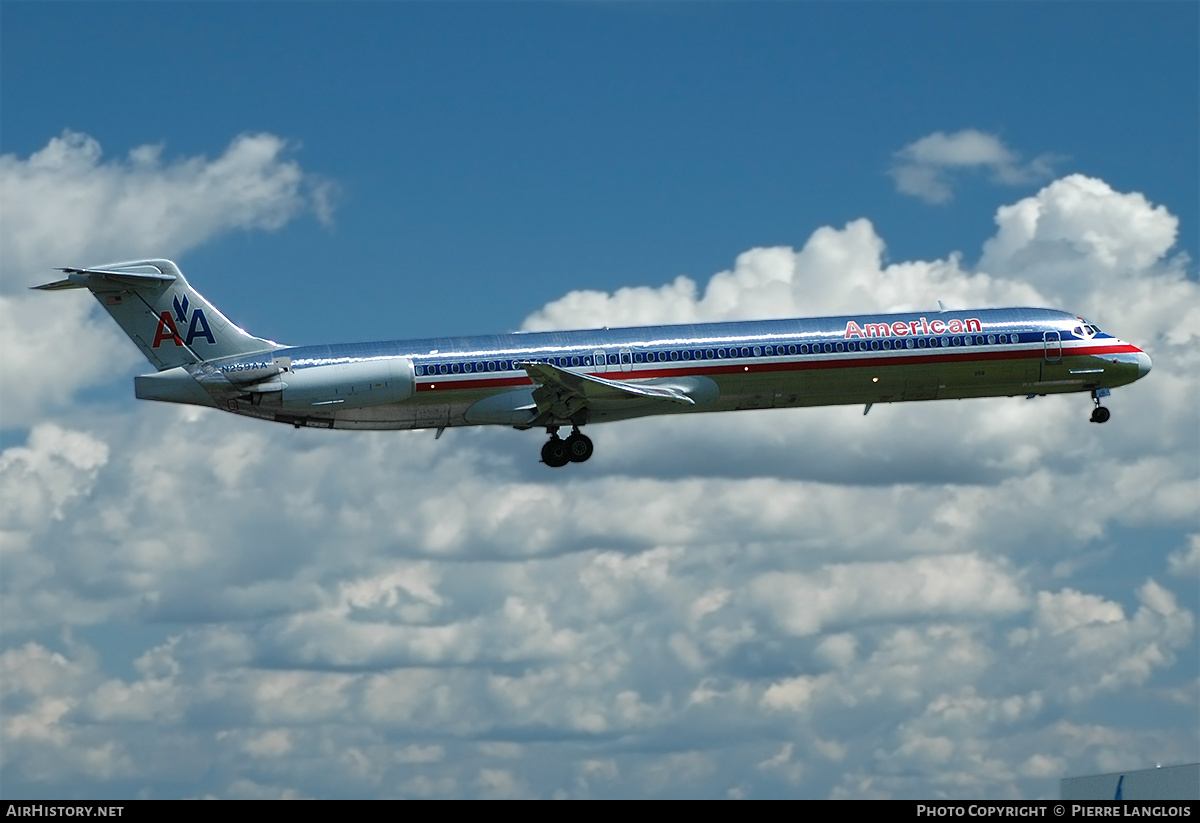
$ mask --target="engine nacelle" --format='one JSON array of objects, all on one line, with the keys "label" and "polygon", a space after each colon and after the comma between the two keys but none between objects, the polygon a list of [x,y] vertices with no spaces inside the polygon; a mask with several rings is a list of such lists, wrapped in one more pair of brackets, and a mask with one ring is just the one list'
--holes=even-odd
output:
[{"label": "engine nacelle", "polygon": [[285,372],[279,376],[282,387],[282,404],[284,409],[307,412],[330,411],[401,402],[411,397],[415,389],[415,374],[412,361],[404,356],[382,358],[301,368]]}]

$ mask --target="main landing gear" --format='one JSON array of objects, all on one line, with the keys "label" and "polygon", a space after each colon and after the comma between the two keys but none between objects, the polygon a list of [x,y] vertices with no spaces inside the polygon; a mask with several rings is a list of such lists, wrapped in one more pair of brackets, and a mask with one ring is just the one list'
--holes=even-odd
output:
[{"label": "main landing gear", "polygon": [[1105,423],[1110,419],[1111,413],[1109,409],[1101,405],[1101,398],[1108,396],[1110,393],[1110,389],[1095,389],[1091,392],[1095,407],[1090,418],[1090,422],[1097,423]]},{"label": "main landing gear", "polygon": [[547,427],[551,439],[542,447],[541,454],[542,462],[553,468],[565,466],[569,462],[583,462],[589,459],[593,452],[594,448],[592,441],[586,436],[581,433],[577,427],[573,427],[572,433],[564,440],[559,438],[557,426]]}]

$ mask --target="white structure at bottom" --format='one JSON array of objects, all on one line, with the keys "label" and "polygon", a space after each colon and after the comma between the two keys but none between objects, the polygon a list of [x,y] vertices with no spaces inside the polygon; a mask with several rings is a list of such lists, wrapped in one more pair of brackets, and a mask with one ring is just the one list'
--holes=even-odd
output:
[{"label": "white structure at bottom", "polygon": [[1158,768],[1061,779],[1060,795],[1062,800],[1200,800],[1200,763],[1189,764]]}]

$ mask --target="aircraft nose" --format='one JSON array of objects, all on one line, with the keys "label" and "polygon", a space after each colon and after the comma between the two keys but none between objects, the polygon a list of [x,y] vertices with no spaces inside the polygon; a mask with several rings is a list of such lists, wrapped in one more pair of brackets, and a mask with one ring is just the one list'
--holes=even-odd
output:
[{"label": "aircraft nose", "polygon": [[1148,354],[1140,351],[1137,353],[1138,371],[1138,378],[1143,377],[1151,371],[1152,365],[1152,361]]}]

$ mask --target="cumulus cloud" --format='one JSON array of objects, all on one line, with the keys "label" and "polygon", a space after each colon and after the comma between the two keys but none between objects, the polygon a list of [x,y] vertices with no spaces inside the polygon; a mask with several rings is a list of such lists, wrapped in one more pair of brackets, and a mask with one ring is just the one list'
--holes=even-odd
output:
[{"label": "cumulus cloud", "polygon": [[973,555],[954,555],[913,559],[903,563],[846,564],[823,568],[808,574],[769,572],[751,583],[750,596],[761,600],[786,632],[802,635],[816,634],[828,625],[842,626],[864,622],[892,621],[918,615],[923,617],[938,616],[1001,615],[1022,610],[1025,599],[1018,585],[1006,571]]},{"label": "cumulus cloud", "polygon": [[1168,558],[1169,570],[1172,575],[1184,577],[1190,576],[1200,578],[1200,535],[1192,534],[1189,539],[1188,546],[1171,553]]},{"label": "cumulus cloud", "polygon": [[88,135],[68,130],[28,157],[0,155],[0,232],[6,291],[38,281],[45,273],[35,269],[47,263],[65,265],[181,253],[221,233],[236,229],[277,229],[302,212],[313,210],[321,220],[329,220],[333,184],[302,170],[296,161],[287,159],[288,141],[267,133],[239,135],[220,156],[164,160],[162,144],[134,147],[125,158],[105,159],[100,144]]},{"label": "cumulus cloud", "polygon": [[895,153],[895,162],[889,172],[899,191],[933,204],[949,202],[953,197],[954,174],[977,169],[986,171],[993,182],[1005,185],[1021,185],[1046,180],[1053,175],[1053,164],[1059,159],[1046,153],[1023,164],[1019,155],[1007,147],[997,136],[973,129],[966,129],[950,134],[938,131],[916,140]]},{"label": "cumulus cloud", "polygon": [[[163,403],[52,417],[0,456],[3,537],[0,777],[10,793],[45,796],[85,788],[132,795],[180,791],[198,796],[785,796],[1014,797],[1053,794],[1062,774],[1104,771],[1115,761],[1194,758],[1194,701],[1139,729],[1096,721],[1110,699],[1154,713],[1148,694],[1179,672],[1196,639],[1190,596],[1197,473],[1194,397],[1194,345],[1177,318],[1200,305],[1200,291],[1171,251],[1175,220],[1166,210],[1089,178],[1065,178],[999,212],[997,232],[976,267],[952,253],[934,261],[883,262],[884,243],[868,220],[819,229],[798,248],[751,249],[707,281],[564,295],[527,319],[529,329],[935,307],[1066,301],[1153,351],[1155,372],[1113,396],[1110,424],[1087,425],[1088,398],[1002,399],[861,409],[822,409],[663,418],[595,428],[598,452],[590,462],[552,475],[535,461],[536,436],[507,430],[387,433],[301,431]],[[1141,531],[1178,535],[1159,548],[1142,544]],[[1174,295],[1168,307],[1141,301],[1156,288]]]},{"label": "cumulus cloud", "polygon": [[824,227],[816,230],[800,250],[785,247],[755,248],[739,255],[733,268],[713,275],[702,291],[692,279],[682,276],[666,286],[622,288],[611,295],[595,291],[574,291],[550,303],[526,319],[523,329],[531,331],[586,327],[798,317],[869,311],[907,311],[936,307],[939,298],[951,305],[1025,305],[1043,302],[1040,292],[1029,283],[965,270],[958,254],[942,260],[883,264],[884,243],[868,219],[858,219],[839,229]]},{"label": "cumulus cloud", "polygon": [[[106,315],[101,318],[89,299],[51,300],[44,294],[30,294],[26,287],[50,280],[56,267],[94,264],[116,259],[175,256],[221,234],[238,229],[276,230],[302,213],[311,212],[327,224],[331,218],[334,184],[304,170],[288,156],[288,141],[266,133],[238,135],[220,156],[164,159],[162,145],[136,146],[125,158],[106,159],[98,142],[84,133],[67,131],[25,159],[9,153],[0,157],[0,343],[5,383],[22,387],[21,392],[6,391],[3,426],[25,425],[46,409],[63,405],[82,387],[109,380],[140,359]],[[68,358],[63,351],[63,340],[86,340],[90,345],[74,347]]]}]

